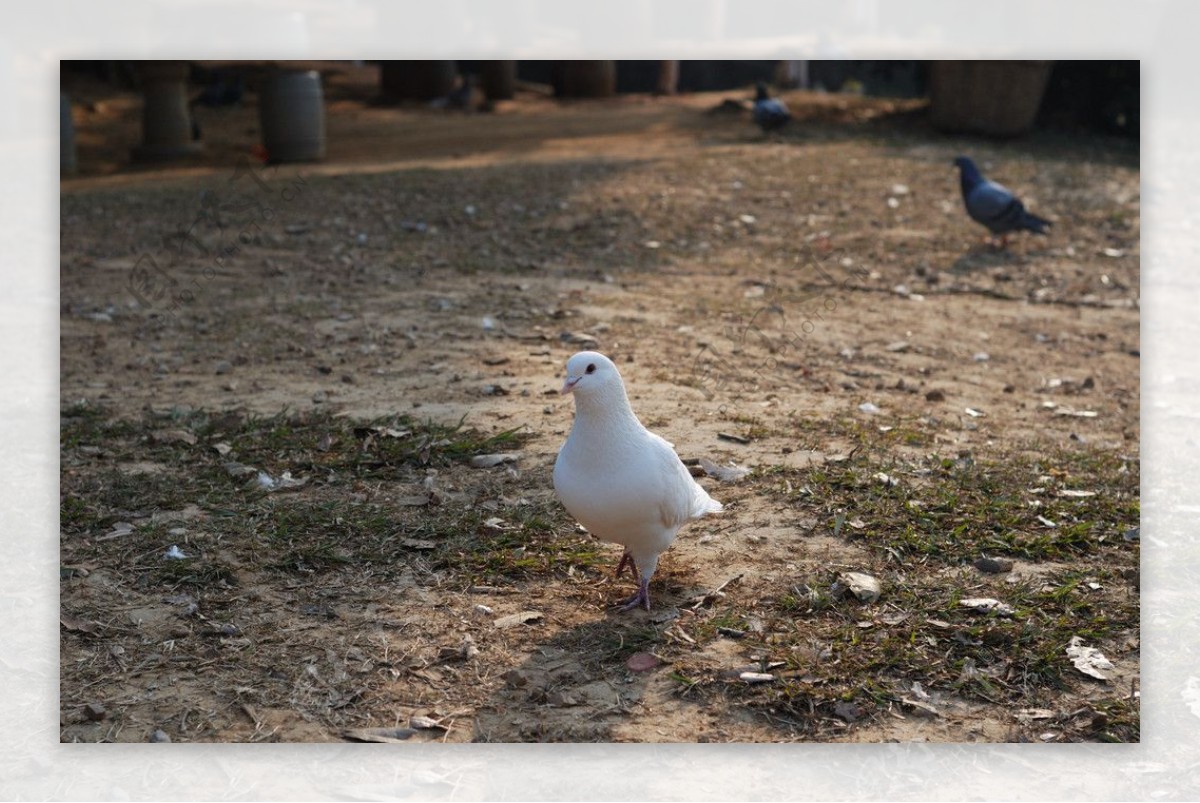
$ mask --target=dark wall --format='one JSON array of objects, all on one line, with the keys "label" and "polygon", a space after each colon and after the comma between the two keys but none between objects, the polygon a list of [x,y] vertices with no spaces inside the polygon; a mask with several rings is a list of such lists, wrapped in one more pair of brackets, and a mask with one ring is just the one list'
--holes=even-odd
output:
[{"label": "dark wall", "polygon": [[1136,138],[1140,138],[1140,61],[1057,61],[1052,69],[1037,119],[1038,127],[1092,130]]}]

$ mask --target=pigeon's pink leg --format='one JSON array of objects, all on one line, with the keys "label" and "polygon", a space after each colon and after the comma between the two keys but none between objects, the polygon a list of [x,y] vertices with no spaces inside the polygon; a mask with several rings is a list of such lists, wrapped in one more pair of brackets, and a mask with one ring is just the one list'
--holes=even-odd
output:
[{"label": "pigeon's pink leg", "polygon": [[634,595],[620,603],[619,610],[624,612],[634,609],[640,605],[648,611],[650,610],[650,598],[648,588],[648,580],[642,578],[639,582],[639,586],[638,590]]},{"label": "pigeon's pink leg", "polygon": [[626,566],[630,567],[632,575],[636,582],[639,578],[639,573],[636,564],[633,560],[631,554],[626,550],[622,556],[615,573],[616,578],[620,577]]}]

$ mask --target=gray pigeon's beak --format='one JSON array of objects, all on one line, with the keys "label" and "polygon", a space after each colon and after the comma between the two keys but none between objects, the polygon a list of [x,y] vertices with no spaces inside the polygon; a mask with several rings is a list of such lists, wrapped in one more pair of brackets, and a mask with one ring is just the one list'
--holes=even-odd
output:
[{"label": "gray pigeon's beak", "polygon": [[572,392],[574,386],[579,381],[581,377],[572,377],[568,375],[560,392],[560,394],[564,395]]}]

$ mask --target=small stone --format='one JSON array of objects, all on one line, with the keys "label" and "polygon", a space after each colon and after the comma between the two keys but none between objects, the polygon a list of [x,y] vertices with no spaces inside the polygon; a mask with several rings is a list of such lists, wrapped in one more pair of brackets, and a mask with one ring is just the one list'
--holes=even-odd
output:
[{"label": "small stone", "polygon": [[659,659],[651,653],[647,652],[639,652],[632,655],[626,662],[626,666],[630,671],[639,673],[647,671],[656,667],[660,664]]},{"label": "small stone", "polygon": [[104,705],[97,703],[91,703],[84,707],[84,715],[88,720],[98,722],[106,718],[107,714],[107,710]]},{"label": "small stone", "polygon": [[155,743],[170,743],[171,739],[167,733],[161,729],[156,729],[151,735],[148,742]]},{"label": "small stone", "polygon": [[319,390],[313,394],[312,399],[313,404],[321,404],[327,401],[327,393],[323,390]]},{"label": "small stone", "polygon": [[980,571],[987,573],[995,574],[1006,573],[1012,570],[1014,564],[1012,560],[1004,558],[998,558],[982,557],[973,562],[973,566]]},{"label": "small stone", "polygon": [[934,389],[927,392],[925,395],[926,400],[932,402],[939,402],[944,401],[946,397],[944,391],[938,389]]},{"label": "small stone", "polygon": [[232,369],[232,363],[226,360],[220,360],[215,367],[215,373],[218,375],[229,373]]},{"label": "small stone", "polygon": [[529,673],[523,670],[514,668],[505,673],[504,677],[507,684],[511,687],[523,687],[529,685],[531,680]]}]

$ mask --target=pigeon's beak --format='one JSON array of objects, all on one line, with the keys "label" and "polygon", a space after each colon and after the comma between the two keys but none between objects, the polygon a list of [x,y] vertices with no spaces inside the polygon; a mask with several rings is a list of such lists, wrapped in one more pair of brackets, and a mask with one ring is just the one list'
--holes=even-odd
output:
[{"label": "pigeon's beak", "polygon": [[563,395],[571,393],[575,385],[580,379],[582,377],[572,377],[568,375],[559,393]]}]

